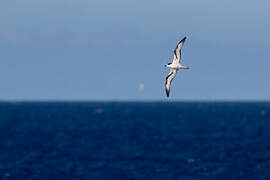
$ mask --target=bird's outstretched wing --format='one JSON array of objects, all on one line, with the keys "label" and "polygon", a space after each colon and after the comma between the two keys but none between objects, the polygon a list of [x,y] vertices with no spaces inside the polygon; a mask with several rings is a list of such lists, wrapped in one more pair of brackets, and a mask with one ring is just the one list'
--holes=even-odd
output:
[{"label": "bird's outstretched wing", "polygon": [[171,81],[173,80],[176,75],[177,70],[175,69],[171,69],[167,77],[166,76],[165,88],[167,96],[168,97],[169,97],[170,89]]},{"label": "bird's outstretched wing", "polygon": [[175,49],[174,50],[174,57],[173,61],[175,61],[179,63],[180,63],[181,57],[181,49],[186,39],[186,37],[184,37],[177,45]]}]

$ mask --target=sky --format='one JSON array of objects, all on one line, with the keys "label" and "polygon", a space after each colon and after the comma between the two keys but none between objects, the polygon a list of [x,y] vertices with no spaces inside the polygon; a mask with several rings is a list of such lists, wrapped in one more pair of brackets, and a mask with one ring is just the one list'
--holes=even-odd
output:
[{"label": "sky", "polygon": [[[106,0],[2,0],[0,6],[0,100],[8,101],[33,100],[81,100],[85,101],[150,100],[212,100],[270,100],[270,51],[270,0],[222,0],[218,1],[212,0],[197,1],[193,0],[116,0],[112,1]],[[182,51],[182,64],[190,67],[189,70],[178,71],[176,78],[172,81],[171,96],[167,99],[164,86],[165,78],[170,70],[163,66],[172,60],[174,47],[184,36],[188,36]]]}]

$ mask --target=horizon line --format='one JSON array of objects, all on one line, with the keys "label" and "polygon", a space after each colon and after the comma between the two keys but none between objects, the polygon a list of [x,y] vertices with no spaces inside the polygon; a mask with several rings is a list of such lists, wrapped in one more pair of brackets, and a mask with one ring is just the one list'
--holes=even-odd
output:
[{"label": "horizon line", "polygon": [[188,99],[167,99],[161,100],[163,99],[149,100],[140,100],[130,99],[125,100],[121,99],[117,100],[118,99],[112,100],[114,99],[108,100],[93,100],[85,99],[87,100],[73,99],[68,99],[64,100],[56,99],[46,99],[48,100],[42,99],[32,99],[10,100],[6,100],[0,99],[0,103],[270,103],[270,100],[266,99],[218,99],[212,100],[214,99],[204,99],[200,100]]}]

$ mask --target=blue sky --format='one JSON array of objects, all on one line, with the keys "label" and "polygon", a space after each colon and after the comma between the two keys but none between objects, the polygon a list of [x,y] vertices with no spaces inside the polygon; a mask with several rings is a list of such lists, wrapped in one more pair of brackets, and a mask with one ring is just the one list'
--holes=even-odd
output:
[{"label": "blue sky", "polygon": [[[270,25],[269,21],[270,13],[270,2],[266,0],[253,1],[249,0],[207,0],[203,1],[177,0],[151,0],[147,1],[129,0],[48,0],[44,1],[36,0],[2,0],[0,4],[0,100],[167,100],[164,89],[164,80],[169,70],[163,66],[173,58],[173,50],[176,44],[182,37],[187,36],[187,40],[183,48],[182,60],[184,65],[190,66],[190,70],[179,72],[172,83],[171,100],[270,100],[270,85],[269,81],[270,73]],[[144,91],[139,90],[140,84],[144,84]]]}]

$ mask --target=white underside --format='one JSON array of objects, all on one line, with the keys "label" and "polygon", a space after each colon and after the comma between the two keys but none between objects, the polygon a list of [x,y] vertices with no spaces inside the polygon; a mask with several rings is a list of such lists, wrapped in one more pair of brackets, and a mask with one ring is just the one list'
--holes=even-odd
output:
[{"label": "white underside", "polygon": [[173,69],[178,69],[176,70],[181,69],[187,69],[187,67],[180,64],[171,64],[166,66]]}]

